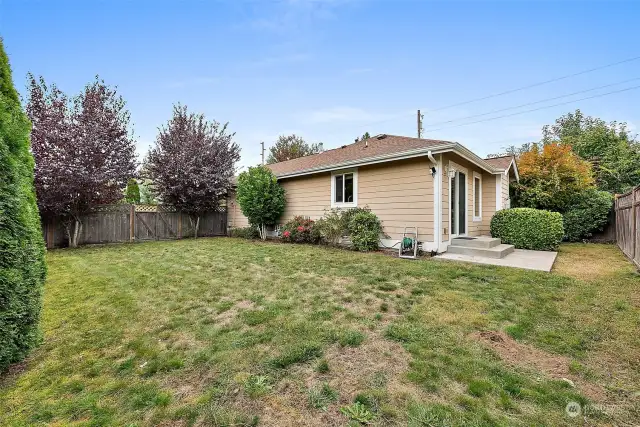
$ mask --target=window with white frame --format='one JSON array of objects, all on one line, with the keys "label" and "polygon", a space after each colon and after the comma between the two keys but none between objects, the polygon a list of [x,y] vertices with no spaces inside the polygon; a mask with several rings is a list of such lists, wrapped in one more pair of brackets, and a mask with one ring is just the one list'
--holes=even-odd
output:
[{"label": "window with white frame", "polygon": [[473,221],[482,221],[482,180],[481,175],[474,171],[473,176]]},{"label": "window with white frame", "polygon": [[332,207],[353,207],[357,206],[357,170],[352,170],[350,171],[345,171],[337,172],[332,174],[332,187],[331,196],[332,198],[331,203]]}]

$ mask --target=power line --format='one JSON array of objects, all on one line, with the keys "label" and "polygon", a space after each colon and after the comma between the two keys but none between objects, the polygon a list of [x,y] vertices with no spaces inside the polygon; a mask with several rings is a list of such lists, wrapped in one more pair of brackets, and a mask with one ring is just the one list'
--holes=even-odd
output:
[{"label": "power line", "polygon": [[483,113],[450,120],[422,125],[429,127],[455,122],[472,118],[480,117],[496,113],[524,107],[564,98],[601,89],[626,83],[633,81],[640,80],[640,77],[634,78],[614,83],[600,86],[567,94],[540,100],[515,106],[504,108]]},{"label": "power line", "polygon": [[424,133],[432,133],[440,130],[454,128],[490,121],[497,120],[503,118],[510,117],[518,115],[541,110],[551,108],[568,104],[575,102],[587,100],[624,92],[640,88],[640,85],[618,90],[592,96],[569,101],[523,111],[499,116],[490,118],[457,125],[441,127],[442,128],[430,129]]},{"label": "power line", "polygon": [[[468,104],[509,94],[567,79],[623,64],[639,60],[640,56],[634,57],[611,63],[566,75],[505,91],[495,94],[469,100],[436,108],[428,111],[427,114],[433,112],[440,111],[454,107]],[[357,127],[361,130],[376,125],[407,118],[415,113],[411,112],[404,115],[397,115],[391,118],[371,122]],[[324,139],[328,136],[335,135],[343,131],[335,131],[324,135]],[[491,114],[498,111],[495,111],[487,114]],[[553,100],[554,98],[548,99]]]},{"label": "power line", "polygon": [[[454,107],[481,101],[517,92],[536,87],[582,75],[623,64],[635,61],[640,60],[640,56],[636,56],[634,57],[592,68],[584,70],[574,73],[543,81],[494,94],[457,103],[448,105],[427,111],[426,114],[447,109]],[[363,129],[370,126],[377,125],[405,118],[415,113],[407,113],[407,116],[397,116],[393,118],[377,121],[362,125],[361,129]],[[608,87],[606,85],[600,88]],[[548,100],[553,100],[553,98]]]},{"label": "power line", "polygon": [[600,70],[622,64],[634,61],[639,60],[640,56],[636,56],[631,58],[597,67],[559,77],[539,82],[491,95],[486,96],[441,107],[428,111],[429,113],[467,104],[493,98],[536,87],[559,81]]}]

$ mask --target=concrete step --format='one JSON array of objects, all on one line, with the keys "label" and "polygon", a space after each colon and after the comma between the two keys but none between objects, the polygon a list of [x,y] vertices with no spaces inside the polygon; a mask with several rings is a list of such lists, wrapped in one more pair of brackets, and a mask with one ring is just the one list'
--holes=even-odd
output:
[{"label": "concrete step", "polygon": [[466,255],[470,256],[491,258],[500,259],[515,251],[514,245],[501,244],[488,248],[482,248],[454,245],[456,244],[448,246],[447,252],[454,254]]},{"label": "concrete step", "polygon": [[465,247],[476,248],[492,248],[497,246],[501,244],[501,240],[498,238],[485,237],[483,236],[482,237],[464,238],[454,238],[451,243],[452,245]]}]

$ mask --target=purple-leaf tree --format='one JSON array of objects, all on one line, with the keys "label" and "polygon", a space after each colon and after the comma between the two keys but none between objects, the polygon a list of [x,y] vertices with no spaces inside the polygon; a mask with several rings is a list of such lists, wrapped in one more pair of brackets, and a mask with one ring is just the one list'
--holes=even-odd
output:
[{"label": "purple-leaf tree", "polygon": [[48,87],[41,76],[38,80],[32,75],[28,75],[29,98],[26,111],[33,124],[31,135],[31,145],[35,161],[35,182],[38,205],[42,215],[62,217],[65,223],[70,247],[76,247],[82,228],[81,215],[98,205],[113,203],[122,199],[122,191],[128,181],[136,172],[135,140],[129,126],[130,115],[121,96],[97,77],[93,83],[87,85],[82,92],[71,100],[54,85]]},{"label": "purple-leaf tree", "polygon": [[231,185],[231,180],[234,174],[234,165],[240,158],[240,148],[233,140],[235,133],[227,133],[227,124],[222,125],[215,121],[207,121],[202,114],[189,113],[186,106],[176,105],[173,110],[173,116],[166,125],[160,128],[154,146],[150,149],[146,162],[146,169],[156,192],[163,202],[189,215],[197,238],[200,216],[207,211],[220,209],[220,201],[224,199]]}]

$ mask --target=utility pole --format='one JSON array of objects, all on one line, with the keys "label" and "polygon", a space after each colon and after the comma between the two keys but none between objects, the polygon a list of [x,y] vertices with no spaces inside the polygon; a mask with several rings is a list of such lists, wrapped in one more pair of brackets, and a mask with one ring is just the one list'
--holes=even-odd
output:
[{"label": "utility pole", "polygon": [[261,145],[261,151],[262,165],[266,164],[265,163],[265,159],[264,156],[265,152],[264,143],[262,140]]},{"label": "utility pole", "polygon": [[417,111],[417,136],[420,140],[422,131],[421,116],[419,108]]}]

